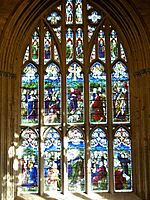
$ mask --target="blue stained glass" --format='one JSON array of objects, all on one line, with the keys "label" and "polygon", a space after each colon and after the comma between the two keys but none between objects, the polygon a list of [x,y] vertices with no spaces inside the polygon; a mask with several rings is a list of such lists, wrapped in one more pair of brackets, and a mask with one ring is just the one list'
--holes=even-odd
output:
[{"label": "blue stained glass", "polygon": [[84,142],[83,135],[78,129],[74,128],[74,129],[69,130],[68,135],[68,149],[67,153],[68,165],[68,190],[71,191],[83,191],[85,190],[84,169]]},{"label": "blue stained glass", "polygon": [[97,191],[108,191],[108,140],[107,140],[105,132],[100,128],[98,128],[92,133],[91,138],[90,145],[91,153],[90,151],[91,157],[91,174],[92,190]]},{"label": "blue stained glass", "polygon": [[96,28],[91,26],[88,26],[88,41],[90,41],[93,35]]},{"label": "blue stained glass", "polygon": [[47,31],[44,38],[44,64],[46,64],[51,58],[51,51],[52,46],[51,42],[52,44],[52,39],[50,33]]},{"label": "blue stained glass", "polygon": [[76,24],[82,24],[83,23],[82,14],[82,0],[76,0],[75,8],[76,12]]},{"label": "blue stained glass", "polygon": [[53,25],[57,25],[58,21],[62,20],[61,19],[61,18],[58,14],[57,12],[52,12],[50,16],[47,17],[47,21],[48,21]]},{"label": "blue stained glass", "polygon": [[34,124],[38,123],[39,109],[39,97],[38,92],[39,76],[37,72],[37,68],[32,64],[30,62],[24,69],[22,75],[22,81],[21,92],[22,96],[21,107],[21,123],[24,124],[29,124],[33,123]]},{"label": "blue stained glass", "polygon": [[100,30],[98,35],[99,49],[99,59],[103,61],[104,62],[106,62],[106,57],[105,42],[105,35],[103,31],[101,30]]},{"label": "blue stained glass", "polygon": [[90,96],[89,94],[90,100],[90,119],[91,123],[101,123],[106,122],[106,75],[104,71],[104,67],[99,63],[97,62],[93,64],[91,68],[90,79]]},{"label": "blue stained glass", "polygon": [[53,190],[58,191],[60,191],[61,187],[61,143],[60,136],[56,130],[52,128],[50,129],[49,129],[45,136],[44,141],[44,192],[46,193]]},{"label": "blue stained glass", "polygon": [[66,0],[66,24],[72,24],[73,22],[73,4],[72,0]]},{"label": "blue stained glass", "polygon": [[24,130],[21,135],[21,188],[23,193],[30,192],[34,193],[38,193],[38,137],[37,133],[30,129],[26,129],[28,130]]},{"label": "blue stained glass", "polygon": [[91,15],[88,16],[88,19],[91,20],[94,24],[98,23],[101,19],[102,18],[101,15],[99,15],[97,11],[93,11],[91,14]]},{"label": "blue stained glass", "polygon": [[76,123],[83,122],[83,109],[84,105],[83,100],[83,76],[82,69],[77,63],[73,63],[69,66],[68,70],[67,81],[67,109],[68,119],[68,123]]},{"label": "blue stained glass", "polygon": [[61,103],[60,105],[61,99],[60,87],[61,81],[61,77],[58,66],[56,64],[52,63],[46,68],[46,69],[44,77],[44,89],[45,87],[44,94],[44,120],[45,124],[56,123],[60,123],[60,115]]},{"label": "blue stained glass", "polygon": [[129,95],[129,81],[128,74],[126,71],[126,67],[122,62],[118,62],[114,65],[113,70],[114,70],[112,74],[112,95],[113,113],[113,122],[129,122],[130,118],[130,112]]},{"label": "blue stained glass", "polygon": [[81,28],[78,28],[76,32],[76,58],[81,62],[83,62],[83,32]]},{"label": "blue stained glass", "polygon": [[114,136],[114,142],[113,146],[114,154],[114,183],[115,181],[114,187],[115,191],[132,191],[132,171],[131,152],[131,141],[129,137],[129,134],[124,128],[120,127],[116,132]]}]

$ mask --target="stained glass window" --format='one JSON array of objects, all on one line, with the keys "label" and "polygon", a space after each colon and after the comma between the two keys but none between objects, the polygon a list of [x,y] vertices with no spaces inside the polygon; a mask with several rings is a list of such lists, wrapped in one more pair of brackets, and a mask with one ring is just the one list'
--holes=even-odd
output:
[{"label": "stained glass window", "polygon": [[68,70],[67,81],[67,103],[68,123],[72,123],[83,122],[83,110],[84,106],[83,95],[83,80],[84,82],[82,70],[81,65],[80,67],[77,63],[73,63],[69,66]]},{"label": "stained glass window", "polygon": [[30,62],[24,69],[22,75],[21,96],[22,94],[21,105],[21,123],[24,124],[28,124],[32,123],[34,124],[38,123],[39,109],[39,97],[38,92],[39,76],[37,72],[37,68],[32,64]]},{"label": "stained glass window", "polygon": [[20,151],[21,157],[21,186],[22,192],[27,192],[38,193],[38,159],[39,155],[38,144],[38,134],[34,131],[31,129],[25,129],[21,134],[21,149],[20,147],[21,153]]},{"label": "stained glass window", "polygon": [[105,132],[100,128],[97,128],[97,129],[93,131],[91,138],[90,146],[91,154],[90,159],[91,157],[91,174],[92,190],[97,191],[108,191],[108,143]]},{"label": "stained glass window", "polygon": [[45,89],[44,93],[45,97],[44,99],[45,103],[45,115],[44,120],[45,118],[45,124],[55,123],[59,123],[60,121],[60,110],[61,106],[60,102],[61,102],[60,88],[61,78],[58,66],[53,63],[51,63],[46,69],[44,79],[44,83]]},{"label": "stained glass window", "polygon": [[[22,65],[20,68],[21,106],[20,111],[21,133],[21,145],[22,153],[20,169],[21,173],[21,190],[25,193],[39,192],[50,195],[57,192],[73,191],[96,192],[120,191],[127,192],[132,191],[132,174],[131,141],[129,135],[133,135],[128,127],[131,127],[130,118],[130,94],[129,73],[130,63],[128,57],[127,46],[126,38],[116,23],[114,25],[104,7],[101,7],[101,1],[98,6],[95,1],[79,0],[65,0],[57,1],[44,8],[40,17],[37,12],[36,26],[28,30],[32,31],[30,37],[26,39],[26,47],[22,47],[24,54],[22,57]],[[118,183],[121,179],[122,183]]]},{"label": "stained glass window", "polygon": [[122,127],[121,127],[115,132],[114,139],[114,144],[113,148],[114,154],[114,187],[115,191],[131,191],[132,189],[132,171],[131,152],[131,141],[129,137],[129,133]]},{"label": "stained glass window", "polygon": [[106,122],[106,75],[104,71],[104,67],[99,63],[97,62],[92,65],[90,75],[90,119],[91,123],[95,123]]},{"label": "stained glass window", "polygon": [[56,190],[60,191],[61,187],[61,145],[60,136],[56,130],[52,128],[46,132],[44,139],[44,188],[45,192],[50,192],[53,190],[58,191]]},{"label": "stained glass window", "polygon": [[68,151],[67,155],[68,163],[68,190],[71,191],[84,191],[85,189],[84,169],[84,142],[83,135],[78,129],[74,128],[74,129],[69,130],[68,135]]},{"label": "stained glass window", "polygon": [[113,111],[113,122],[129,122],[129,108],[129,81],[128,74],[126,71],[126,67],[122,62],[118,61],[114,66],[113,68],[112,79],[112,93]]}]

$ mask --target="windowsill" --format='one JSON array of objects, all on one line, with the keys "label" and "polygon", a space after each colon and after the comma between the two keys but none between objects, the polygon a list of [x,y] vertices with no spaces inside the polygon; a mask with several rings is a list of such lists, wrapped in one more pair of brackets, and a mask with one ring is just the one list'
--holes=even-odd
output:
[{"label": "windowsill", "polygon": [[116,193],[112,194],[108,193],[93,193],[87,194],[78,192],[70,193],[69,192],[65,194],[67,195],[60,194],[58,193],[54,193],[49,196],[41,196],[34,194],[27,194],[21,195],[16,197],[15,200],[84,200],[82,199],[89,200],[122,200],[142,200],[133,193]]}]

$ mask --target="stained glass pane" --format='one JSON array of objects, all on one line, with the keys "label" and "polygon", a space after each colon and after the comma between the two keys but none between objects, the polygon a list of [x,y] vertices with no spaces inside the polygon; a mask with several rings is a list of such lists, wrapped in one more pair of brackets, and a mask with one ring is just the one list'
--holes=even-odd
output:
[{"label": "stained glass pane", "polygon": [[24,56],[23,63],[24,63],[29,60],[29,46],[27,46]]},{"label": "stained glass pane", "polygon": [[72,24],[73,22],[73,4],[72,0],[66,0],[66,24]]},{"label": "stained glass pane", "polygon": [[52,191],[52,190],[59,191],[60,191],[61,187],[61,144],[60,137],[58,133],[55,129],[51,128],[47,133],[44,140],[44,192],[48,193]]},{"label": "stained glass pane", "polygon": [[83,135],[78,129],[74,128],[68,132],[68,149],[67,153],[68,165],[68,190],[71,191],[84,191],[85,189],[84,169],[84,142]]},{"label": "stained glass pane", "polygon": [[91,63],[95,58],[96,60],[96,48],[94,44],[93,47],[91,54],[90,61]]},{"label": "stained glass pane", "polygon": [[90,101],[90,119],[91,123],[99,123],[106,122],[106,75],[104,71],[104,67],[99,63],[97,62],[92,65],[89,80],[90,78],[90,95],[89,93]]},{"label": "stained glass pane", "polygon": [[104,31],[100,30],[99,34],[98,35],[99,50],[99,59],[103,61],[104,62],[106,62],[106,57],[105,42],[105,38]]},{"label": "stained glass pane", "polygon": [[128,74],[126,71],[126,67],[122,62],[118,62],[114,65],[113,69],[112,78],[112,94],[113,112],[113,122],[129,122],[130,117],[130,113],[129,94],[129,81]]},{"label": "stained glass pane", "polygon": [[128,132],[123,128],[121,126],[116,132],[114,136],[114,144],[113,148],[114,154],[114,187],[115,191],[132,191],[132,171],[131,152],[131,140],[130,140]]},{"label": "stained glass pane", "polygon": [[100,21],[102,17],[101,16],[97,11],[93,11],[88,17],[88,18],[91,22],[95,24],[99,22]]},{"label": "stained glass pane", "polygon": [[82,68],[76,63],[74,63],[70,65],[68,69],[67,82],[67,109],[68,119],[67,117],[68,123],[76,123],[83,122],[83,110],[84,106],[83,99],[83,84],[84,80],[83,77]]},{"label": "stained glass pane", "polygon": [[50,33],[47,31],[44,38],[44,64],[46,64],[51,58],[51,54],[52,56],[51,52],[51,48],[52,46],[51,45],[52,41]]},{"label": "stained glass pane", "polygon": [[61,20],[61,16],[56,12],[53,12],[47,17],[47,21],[51,23],[51,25],[56,25],[59,23],[57,22]]},{"label": "stained glass pane", "polygon": [[32,64],[30,63],[25,67],[23,71],[22,76],[21,96],[21,123],[24,124],[29,124],[33,123],[34,124],[38,123],[39,109],[39,96],[38,91],[39,77],[37,72],[37,68]]},{"label": "stained glass pane", "polygon": [[127,60],[124,48],[122,44],[120,42],[120,50],[121,58],[125,61],[127,62]]},{"label": "stained glass pane", "polygon": [[76,58],[81,62],[83,62],[83,32],[81,28],[78,28],[76,32]]},{"label": "stained glass pane", "polygon": [[68,28],[67,32],[66,33],[66,63],[69,63],[73,58],[73,32],[71,28]]},{"label": "stained glass pane", "polygon": [[61,42],[61,27],[56,27],[58,28],[53,28],[53,29],[56,34],[56,36],[57,36],[59,41]]},{"label": "stained glass pane", "polygon": [[32,36],[32,60],[38,64],[39,64],[39,36],[37,32],[35,31]]},{"label": "stained glass pane", "polygon": [[23,193],[27,192],[34,193],[38,193],[38,136],[33,130],[29,129],[28,129],[24,131],[23,132],[21,135],[21,146],[20,150],[21,158],[21,188]]},{"label": "stained glass pane", "polygon": [[82,14],[82,0],[76,0],[75,8],[76,12],[76,24],[82,24],[83,23]]},{"label": "stained glass pane", "polygon": [[117,42],[118,44],[117,34],[113,29],[110,35],[110,51],[111,59],[111,63],[115,61],[115,59],[119,58],[118,57],[118,46]]},{"label": "stained glass pane", "polygon": [[46,68],[44,78],[44,105],[45,103],[44,110],[44,120],[45,124],[56,123],[60,123],[60,110],[61,104],[60,106],[61,96],[60,91],[61,77],[58,66],[53,63],[52,63]]},{"label": "stained glass pane", "polygon": [[96,28],[92,26],[88,26],[88,41],[90,41],[93,35]]},{"label": "stained glass pane", "polygon": [[60,60],[57,48],[54,44],[54,60],[58,62],[59,64],[60,62]]},{"label": "stained glass pane", "polygon": [[92,190],[97,191],[108,191],[108,143],[105,132],[100,128],[98,128],[92,133],[91,142],[90,140],[91,160],[91,174]]}]

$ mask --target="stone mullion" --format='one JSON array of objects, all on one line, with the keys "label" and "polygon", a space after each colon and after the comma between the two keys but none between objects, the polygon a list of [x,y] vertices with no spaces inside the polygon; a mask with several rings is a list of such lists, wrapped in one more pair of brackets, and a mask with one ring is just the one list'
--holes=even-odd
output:
[{"label": "stone mullion", "polygon": [[39,33],[40,37],[40,41],[39,58],[39,93],[39,194],[42,195],[43,195],[44,191],[44,156],[43,150],[44,141],[43,136],[44,126],[43,128],[44,122],[44,118],[43,120],[44,112],[44,77],[44,72],[43,74],[44,68],[44,25],[42,19],[40,22],[40,31]]},{"label": "stone mullion", "polygon": [[86,7],[86,2],[87,1],[83,0],[83,22],[84,28],[83,26],[84,36],[83,40],[84,42],[83,48],[84,56],[84,63],[83,67],[84,77],[84,116],[85,124],[84,122],[85,130],[84,128],[85,138],[85,170],[85,189],[86,193],[89,193],[91,189],[91,170],[90,165],[91,167],[90,158],[90,134],[89,117],[89,92],[85,92],[88,91],[89,91],[89,65],[90,61],[88,57],[88,30],[87,26],[88,27]]},{"label": "stone mullion", "polygon": [[114,183],[113,166],[113,135],[112,114],[112,97],[111,76],[112,70],[110,54],[110,40],[109,36],[110,36],[109,22],[106,22],[106,27],[105,31],[106,37],[106,63],[105,67],[107,82],[107,123],[108,129],[107,129],[108,147],[108,161],[109,179],[109,189],[110,193],[113,193],[114,191]]},{"label": "stone mullion", "polygon": [[66,109],[66,75],[67,71],[66,66],[66,28],[67,28],[65,24],[65,0],[63,0],[62,7],[62,32],[61,49],[62,54],[61,61],[61,72],[62,76],[61,83],[61,93],[62,105],[61,103],[62,109],[62,145],[62,193],[65,194],[67,193],[68,189],[68,182],[67,165],[67,134],[66,136],[67,130],[67,119],[66,114],[67,116]]}]

